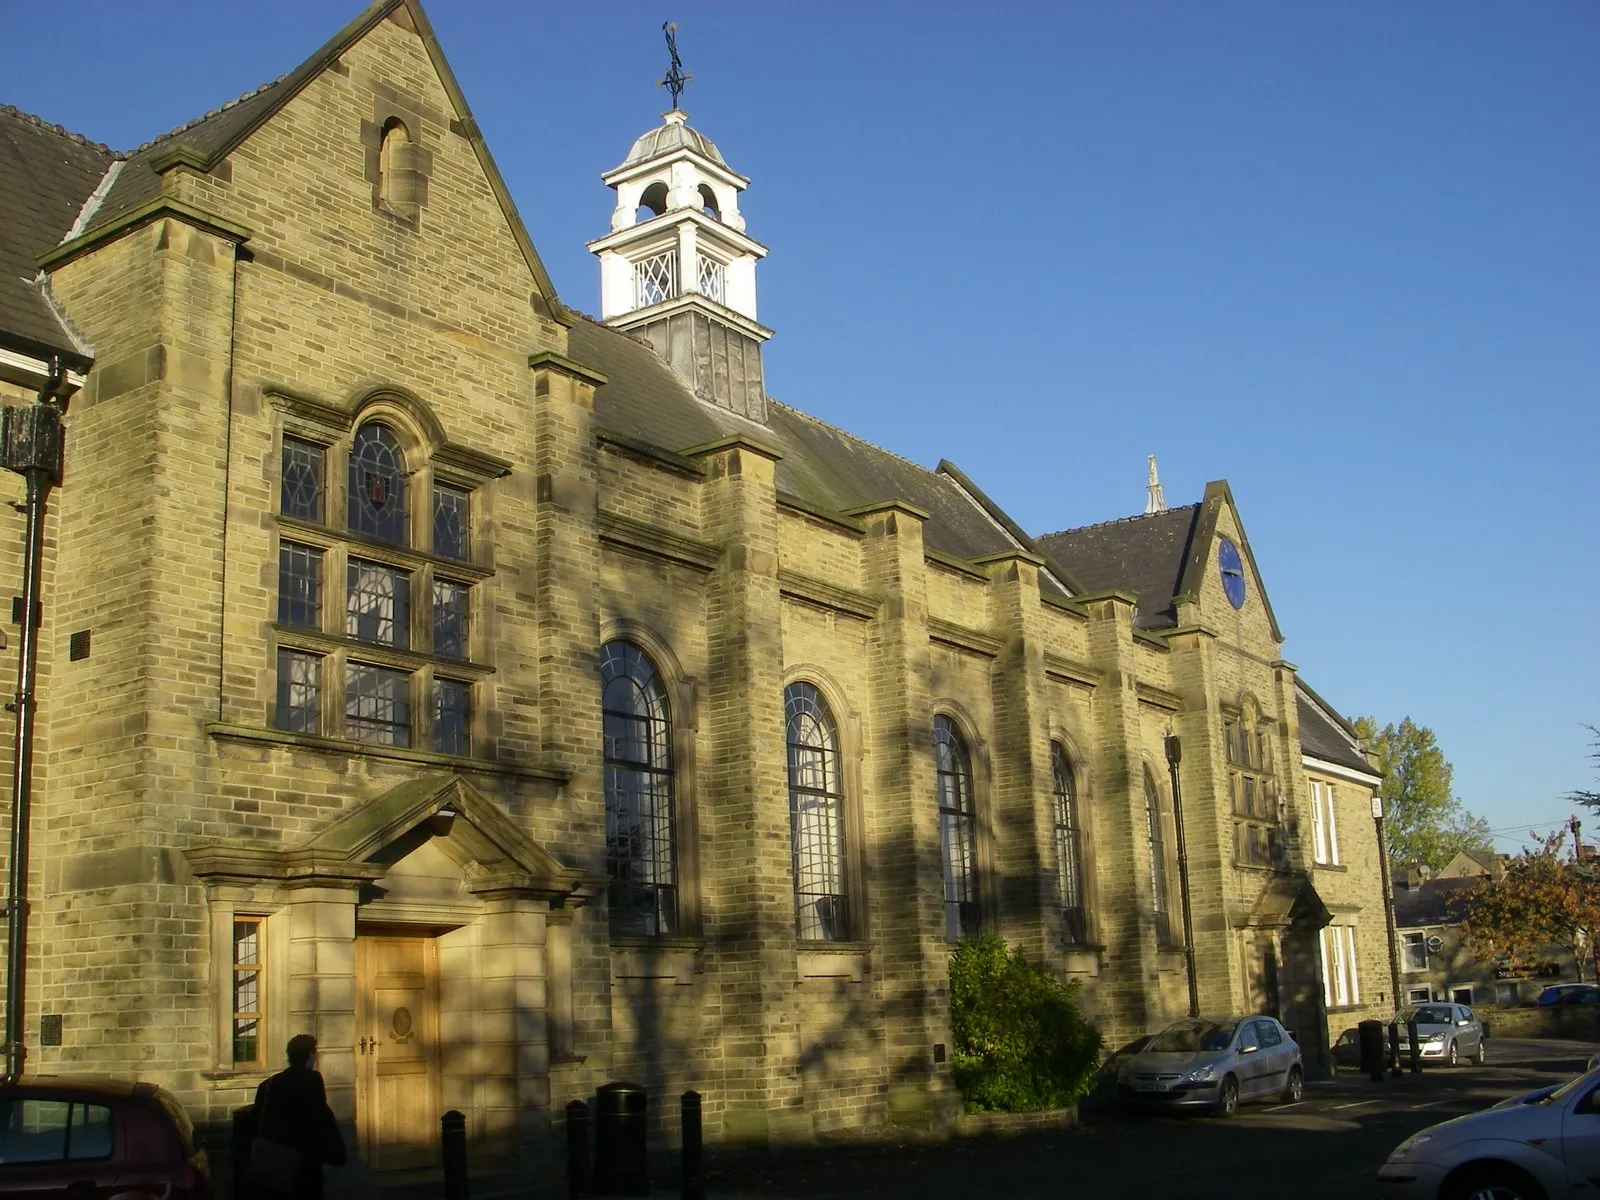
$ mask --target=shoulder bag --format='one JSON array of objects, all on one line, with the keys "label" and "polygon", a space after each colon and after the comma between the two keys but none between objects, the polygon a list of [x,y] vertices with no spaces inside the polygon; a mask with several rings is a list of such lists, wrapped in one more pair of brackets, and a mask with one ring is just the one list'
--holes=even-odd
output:
[{"label": "shoulder bag", "polygon": [[[269,1194],[292,1195],[307,1157],[300,1151],[263,1137],[258,1134],[251,1140],[250,1155],[244,1175],[245,1181],[259,1191]],[[257,1114],[257,1129],[262,1128],[267,1106],[270,1102],[271,1086],[269,1080],[262,1105],[262,1111]]]}]

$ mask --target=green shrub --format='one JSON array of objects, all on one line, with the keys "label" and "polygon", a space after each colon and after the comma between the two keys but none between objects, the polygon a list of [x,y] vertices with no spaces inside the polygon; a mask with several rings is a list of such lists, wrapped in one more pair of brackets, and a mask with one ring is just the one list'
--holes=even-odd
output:
[{"label": "green shrub", "polygon": [[960,941],[950,958],[951,1012],[954,1074],[968,1111],[1020,1112],[1069,1106],[1088,1090],[1098,1062],[1101,1037],[1076,1004],[1077,983],[1064,984],[1048,971],[1032,966],[997,935],[987,934]]}]

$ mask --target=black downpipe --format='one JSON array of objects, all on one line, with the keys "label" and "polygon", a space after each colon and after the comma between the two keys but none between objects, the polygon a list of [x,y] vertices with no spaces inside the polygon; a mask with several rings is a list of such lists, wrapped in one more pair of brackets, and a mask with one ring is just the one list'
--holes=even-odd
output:
[{"label": "black downpipe", "polygon": [[12,1080],[21,1074],[25,1065],[24,1018],[30,816],[34,749],[38,639],[42,605],[41,592],[43,536],[48,494],[60,482],[64,438],[61,417],[66,370],[58,356],[51,358],[51,375],[32,406],[7,409],[4,414],[4,467],[23,476],[26,484],[26,531],[18,685],[13,706],[16,718],[12,779],[13,796],[8,889],[6,909],[8,939],[5,1026],[5,1077]]},{"label": "black downpipe", "polygon": [[1187,854],[1179,774],[1179,766],[1181,759],[1181,743],[1179,735],[1168,733],[1164,741],[1165,753],[1169,767],[1176,831],[1181,904],[1184,927],[1185,956],[1190,1018],[1200,1016]]}]

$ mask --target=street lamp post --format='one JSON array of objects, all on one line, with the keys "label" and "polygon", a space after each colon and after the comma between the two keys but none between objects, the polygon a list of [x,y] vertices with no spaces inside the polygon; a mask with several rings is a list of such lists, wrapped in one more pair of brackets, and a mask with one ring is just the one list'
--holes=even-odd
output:
[{"label": "street lamp post", "polygon": [[26,485],[26,539],[24,551],[18,685],[13,706],[16,719],[12,778],[13,800],[8,888],[5,909],[8,935],[4,1056],[6,1079],[20,1076],[25,1062],[24,1021],[29,835],[36,703],[35,699],[44,523],[49,490],[61,482],[64,435],[61,417],[65,404],[66,371],[59,357],[52,359],[50,376],[33,405],[0,409],[0,465],[22,476]]},{"label": "street lamp post", "polygon": [[1181,742],[1178,735],[1169,732],[1164,739],[1165,754],[1168,764],[1173,800],[1176,831],[1181,904],[1184,927],[1184,941],[1190,1017],[1198,1017],[1200,1013],[1197,982],[1186,841],[1179,774],[1179,766],[1181,759]]},{"label": "street lamp post", "polygon": [[1372,798],[1371,809],[1374,820],[1385,912],[1385,920],[1388,945],[1391,983],[1396,1012],[1401,1006],[1399,967],[1393,889],[1385,834],[1383,800],[1375,793]]}]

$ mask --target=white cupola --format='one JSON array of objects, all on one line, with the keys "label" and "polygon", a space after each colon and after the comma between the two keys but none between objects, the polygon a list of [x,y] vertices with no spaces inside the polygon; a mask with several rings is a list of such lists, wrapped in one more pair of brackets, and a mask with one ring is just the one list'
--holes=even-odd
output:
[{"label": "white cupola", "polygon": [[768,250],[747,236],[738,198],[750,180],[730,170],[715,144],[687,124],[687,115],[675,107],[663,115],[663,124],[637,138],[624,162],[601,177],[617,196],[609,234],[588,244],[601,262],[601,316],[606,324],[645,337],[701,399],[761,421],[766,417],[760,346],[773,332],[756,321],[756,263]]}]

